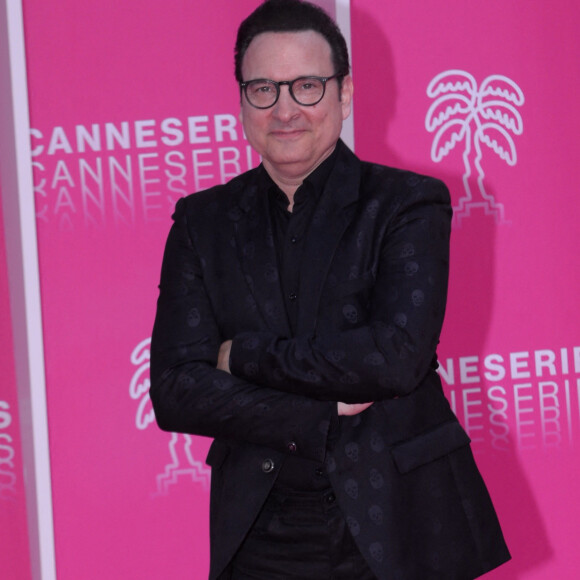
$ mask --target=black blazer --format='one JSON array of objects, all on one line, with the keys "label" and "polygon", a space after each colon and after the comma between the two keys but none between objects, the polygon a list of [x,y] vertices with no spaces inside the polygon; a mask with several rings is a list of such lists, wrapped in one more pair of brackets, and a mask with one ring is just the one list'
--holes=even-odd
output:
[{"label": "black blazer", "polygon": [[[362,554],[380,580],[471,579],[510,559],[495,513],[470,451],[469,439],[449,407],[436,372],[436,349],[445,311],[451,210],[447,188],[435,179],[358,160],[340,141],[339,153],[309,228],[299,287],[297,333],[291,336],[284,308],[265,193],[258,189],[255,169],[224,185],[178,200],[163,262],[157,313],[152,340],[150,394],[161,429],[214,437],[207,461],[212,466],[211,513],[211,580],[221,577],[262,506],[285,458],[292,453],[324,462],[340,506]],[[336,402],[376,402],[363,413],[353,417],[337,417]],[[219,345],[232,338],[231,375],[215,369]]]}]

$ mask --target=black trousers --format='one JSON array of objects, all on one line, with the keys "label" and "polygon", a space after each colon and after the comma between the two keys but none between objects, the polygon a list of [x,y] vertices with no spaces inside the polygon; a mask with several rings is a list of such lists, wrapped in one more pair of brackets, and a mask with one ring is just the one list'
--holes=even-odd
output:
[{"label": "black trousers", "polygon": [[276,488],[270,495],[254,525],[231,564],[231,580],[376,580],[356,546],[331,489],[324,492],[298,492]]}]

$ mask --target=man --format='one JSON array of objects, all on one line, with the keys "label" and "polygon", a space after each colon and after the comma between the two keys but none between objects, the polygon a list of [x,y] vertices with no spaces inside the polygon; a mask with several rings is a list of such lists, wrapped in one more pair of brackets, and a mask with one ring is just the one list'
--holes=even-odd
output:
[{"label": "man", "polygon": [[448,270],[448,243],[451,213],[447,188],[435,179],[359,161],[339,139],[342,123],[350,113],[353,89],[345,41],[331,19],[319,9],[300,0],[271,0],[261,5],[240,25],[236,47],[236,75],[241,90],[241,117],[248,140],[263,159],[262,165],[222,185],[178,201],[165,252],[151,355],[151,396],[160,428],[214,437],[207,461],[212,467],[211,514],[211,579],[454,579],[473,579],[510,558],[491,503],[472,458],[468,439],[446,401],[436,370],[436,347],[444,315]]}]

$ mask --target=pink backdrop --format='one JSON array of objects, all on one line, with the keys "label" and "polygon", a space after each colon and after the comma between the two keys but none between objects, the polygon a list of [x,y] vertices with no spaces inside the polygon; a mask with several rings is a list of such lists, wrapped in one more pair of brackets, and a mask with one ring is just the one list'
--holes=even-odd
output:
[{"label": "pink backdrop", "polygon": [[[533,2],[491,0],[475,4],[459,0],[408,2],[383,6],[369,0],[354,0],[352,13],[353,63],[358,89],[355,106],[356,152],[362,157],[439,176],[449,184],[457,211],[453,234],[450,291],[447,315],[440,347],[441,371],[447,394],[472,439],[475,452],[499,513],[514,560],[488,576],[497,579],[576,579],[580,562],[576,545],[580,530],[580,503],[573,483],[580,474],[580,462],[577,449],[580,439],[580,346],[578,303],[580,284],[578,225],[580,221],[578,143],[580,124],[577,108],[580,79],[576,73],[580,47],[574,22],[580,14],[580,4],[571,1]],[[473,76],[475,89],[463,89],[467,75],[448,74],[426,91],[436,77],[454,69]],[[467,202],[464,156],[472,173],[467,182],[473,198]],[[474,117],[464,138],[454,144],[471,113]],[[482,145],[478,167],[476,142]],[[368,54],[381,54],[382,59],[369,59]],[[474,104],[467,96],[480,93]]]},{"label": "pink backdrop", "polygon": [[[11,319],[4,235],[0,235],[0,369],[2,369],[2,379],[0,383],[0,576],[16,580],[30,580],[30,572],[28,565],[28,548],[25,496],[17,394],[11,325]],[[3,227],[2,205],[0,203],[0,228]]]},{"label": "pink backdrop", "polygon": [[[209,441],[161,432],[154,426],[148,394],[148,349],[162,252],[173,205],[180,195],[219,183],[258,163],[243,137],[238,118],[238,93],[234,82],[232,48],[236,27],[259,0],[111,2],[24,0],[24,8],[42,294],[57,571],[59,579],[206,578],[209,469],[203,463]],[[572,482],[580,476],[577,449],[580,439],[580,343],[577,302],[579,273],[577,231],[579,221],[577,143],[580,121],[577,113],[580,5],[572,0],[469,3],[459,0],[412,0],[402,3],[351,0],[352,53],[355,84],[355,145],[359,157],[439,176],[449,184],[457,211],[453,235],[450,301],[440,350],[441,372],[449,399],[474,442],[474,450],[497,507],[514,560],[488,576],[493,579],[575,579],[580,561],[576,547],[580,510]],[[21,490],[0,519],[2,541],[9,525],[23,529]],[[25,534],[19,535],[11,557],[24,579]],[[4,427],[0,406],[0,437],[8,428],[17,445],[16,422]],[[12,391],[0,400],[16,407]],[[0,307],[3,321],[8,308],[4,297]],[[9,333],[2,333],[2,346],[10,345]],[[14,473],[22,480],[17,456]]]}]

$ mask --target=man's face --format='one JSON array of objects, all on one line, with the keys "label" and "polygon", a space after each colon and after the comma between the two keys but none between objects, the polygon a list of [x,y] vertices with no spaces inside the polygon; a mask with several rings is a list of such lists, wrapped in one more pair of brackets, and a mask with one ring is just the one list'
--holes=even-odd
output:
[{"label": "man's face", "polygon": [[[280,97],[274,106],[268,109],[258,109],[250,105],[243,94],[240,115],[248,141],[261,156],[265,167],[275,180],[301,180],[319,165],[333,150],[340,135],[343,120],[351,113],[352,79],[348,75],[343,81],[340,101],[338,79],[328,81],[323,99],[315,106],[301,106],[293,100],[286,85],[280,87]],[[278,81],[287,81],[303,76],[315,76],[326,77],[334,75],[330,46],[323,36],[313,30],[287,33],[262,33],[253,39],[247,50],[242,63],[242,72],[244,81],[263,78]]]}]

